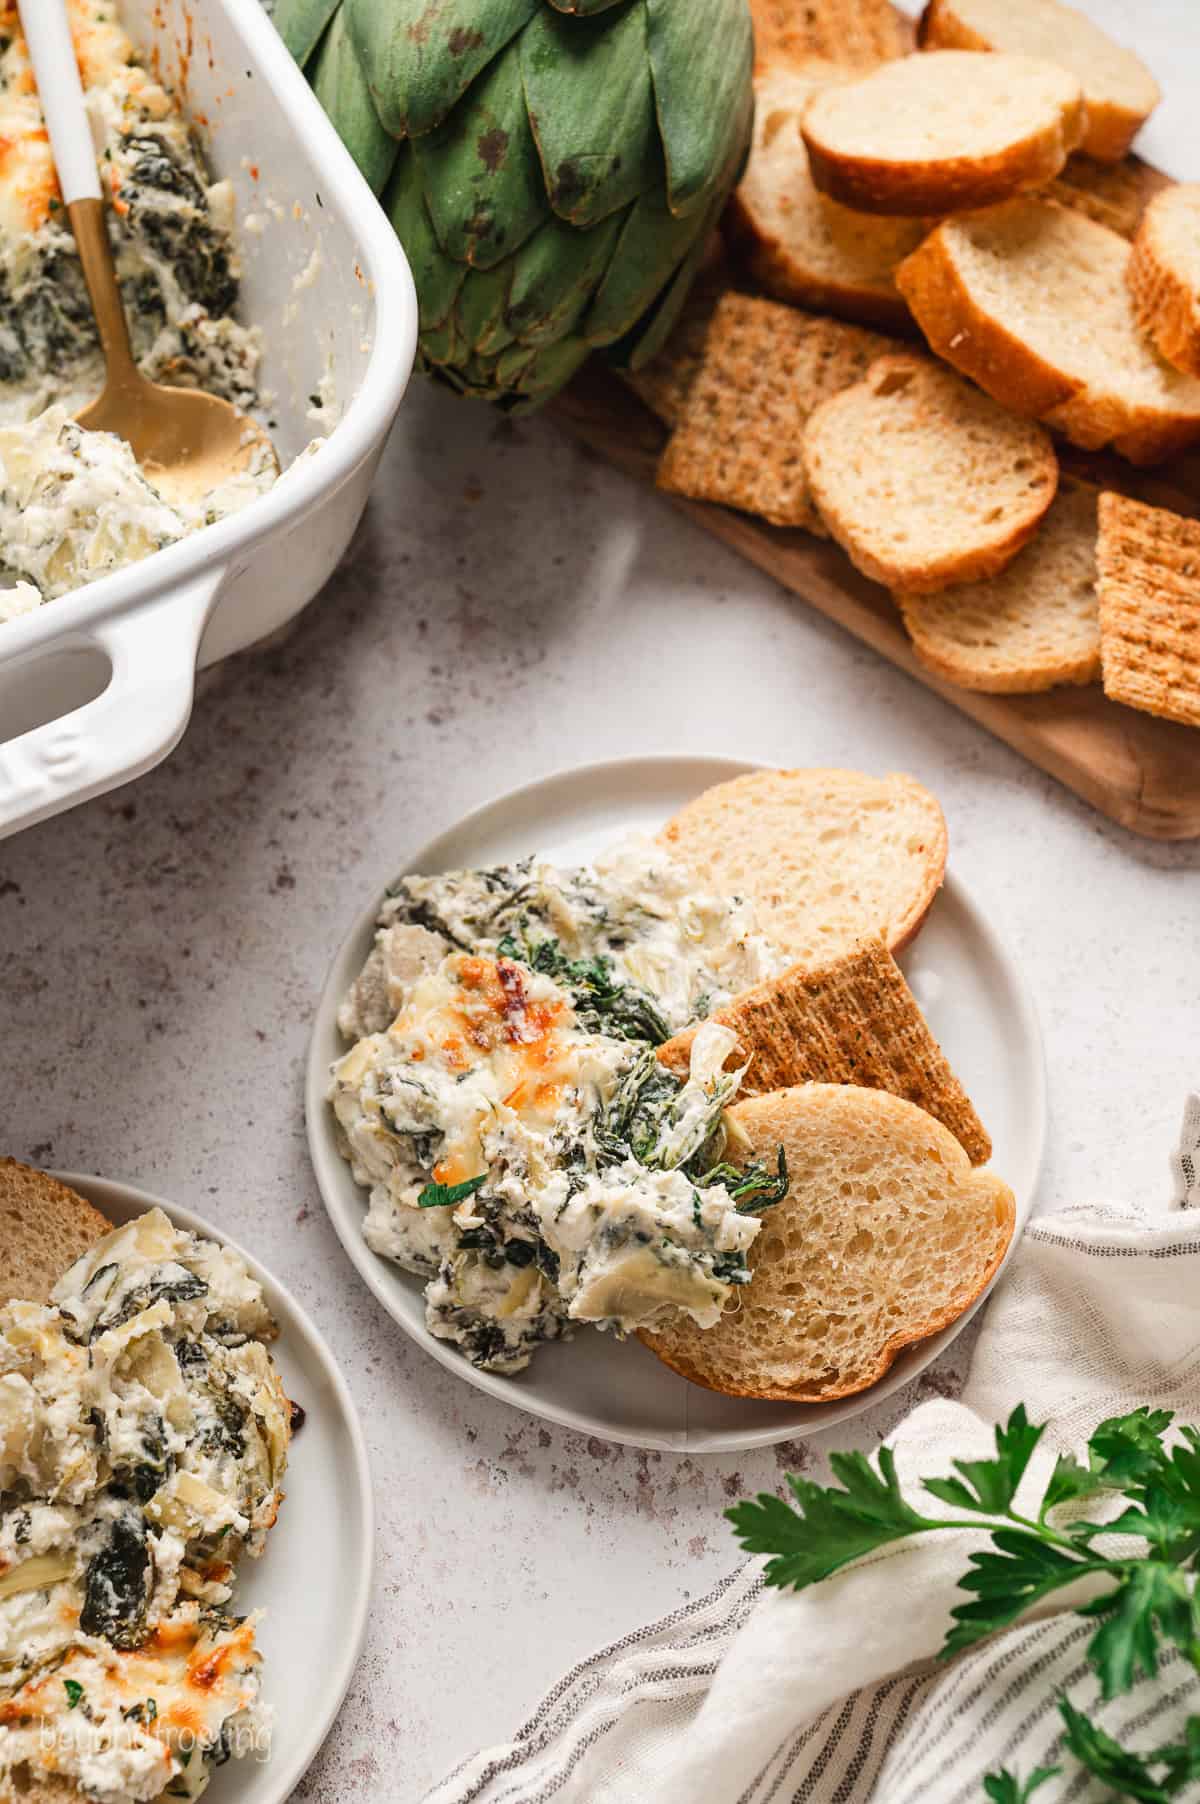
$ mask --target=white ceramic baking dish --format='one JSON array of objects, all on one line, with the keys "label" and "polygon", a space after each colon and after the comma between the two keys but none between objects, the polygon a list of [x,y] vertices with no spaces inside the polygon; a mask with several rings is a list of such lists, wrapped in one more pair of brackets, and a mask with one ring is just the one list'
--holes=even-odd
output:
[{"label": "white ceramic baking dish", "polygon": [[268,493],[241,512],[125,570],[0,626],[0,838],[146,772],[174,747],[190,718],[196,670],[273,632],[315,596],[338,562],[360,518],[376,465],[411,371],[416,342],[416,302],[407,262],[392,229],[256,0],[121,0],[121,17],[134,41],[202,127],[213,170],[234,185],[243,271],[241,316],[263,330],[262,385],[273,436],[285,465],[321,432],[327,441]]}]

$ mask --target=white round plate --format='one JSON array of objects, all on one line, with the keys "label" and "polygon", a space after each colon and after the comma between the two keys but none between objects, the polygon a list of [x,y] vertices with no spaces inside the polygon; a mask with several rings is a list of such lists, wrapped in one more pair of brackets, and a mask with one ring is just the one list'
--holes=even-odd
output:
[{"label": "white round plate", "polygon": [[366,1448],[353,1400],[327,1346],[291,1295],[238,1243],[186,1209],[130,1186],[68,1171],[55,1174],[118,1226],[157,1205],[179,1227],[221,1242],[239,1253],[260,1285],[281,1332],[270,1348],[289,1398],[305,1409],[305,1419],[290,1448],[285,1501],[261,1558],[243,1563],[234,1599],[239,1611],[264,1610],[257,1640],[263,1654],[262,1695],[273,1711],[270,1753],[264,1760],[250,1753],[217,1769],[204,1795],[206,1804],[285,1804],[320,1748],[343,1700],[362,1646],[371,1591],[374,1539],[374,1507]]},{"label": "white round plate", "polygon": [[[399,870],[391,868],[336,956],[318,1006],[309,1057],[306,1097],[309,1146],[319,1186],[335,1228],[358,1272],[393,1318],[436,1359],[468,1382],[511,1405],[592,1435],[635,1446],[688,1452],[742,1449],[810,1434],[860,1413],[911,1380],[945,1348],[967,1318],[901,1355],[884,1379],[862,1395],[818,1406],[729,1399],[693,1385],[663,1365],[638,1342],[580,1328],[573,1340],[540,1347],[526,1371],[513,1378],[482,1372],[425,1328],[421,1282],[372,1252],[361,1235],[366,1199],[336,1147],[327,1093],[330,1066],[346,1048],[335,1023],[339,1003],[370,951],[383,884],[406,872],[428,873],[508,861],[536,852],[566,862],[585,860],[626,832],[655,830],[700,791],[758,766],[735,759],[667,757],[620,760],[564,771],[490,802],[414,854]],[[1045,1083],[1039,1027],[1021,975],[980,910],[950,874],[924,928],[901,962],[934,1031],[993,1137],[993,1166],[1015,1190],[1018,1236],[1030,1212],[1042,1156],[1045,1118]]]}]

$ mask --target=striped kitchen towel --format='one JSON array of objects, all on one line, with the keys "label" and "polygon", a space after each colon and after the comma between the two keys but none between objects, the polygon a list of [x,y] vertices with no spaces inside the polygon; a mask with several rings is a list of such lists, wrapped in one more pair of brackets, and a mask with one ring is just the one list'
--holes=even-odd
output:
[{"label": "striped kitchen towel", "polygon": [[[968,1553],[984,1539],[973,1531],[953,1531],[889,1548],[801,1594],[762,1589],[759,1562],[749,1562],[704,1598],[608,1646],[565,1675],[509,1743],[473,1755],[429,1793],[425,1804],[851,1804],[982,1804],[981,1776],[1006,1764],[1023,1774],[1059,1762],[1061,1725],[1054,1698],[1064,1691],[1113,1734],[1147,1747],[1178,1738],[1184,1716],[1200,1709],[1200,1676],[1175,1653],[1167,1654],[1157,1679],[1106,1705],[1083,1653],[1094,1626],[1071,1610],[1087,1592],[1065,1593],[949,1665],[936,1661]],[[1021,1401],[1050,1425],[1024,1483],[1038,1491],[1058,1450],[1079,1450],[1097,1421],[1147,1403],[1200,1423],[1200,1216],[1184,1212],[1200,1203],[1200,1108],[1192,1102],[1176,1162],[1177,1192],[1173,1210],[1090,1203],[1033,1222],[989,1308],[961,1402],[935,1401],[917,1408],[891,1438],[901,1482],[912,1495],[918,1476],[948,1473],[951,1459],[989,1456],[992,1426]],[[1038,1792],[1038,1804],[1094,1804],[1111,1795],[1068,1759],[1060,1776]]]}]

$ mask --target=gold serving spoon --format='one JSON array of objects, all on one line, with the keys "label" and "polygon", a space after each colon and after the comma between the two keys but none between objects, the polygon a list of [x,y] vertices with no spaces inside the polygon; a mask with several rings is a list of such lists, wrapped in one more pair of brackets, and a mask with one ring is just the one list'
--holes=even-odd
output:
[{"label": "gold serving spoon", "polygon": [[151,483],[168,502],[187,504],[253,466],[279,468],[274,449],[262,428],[230,403],[199,390],[152,383],[136,368],[109,239],[94,146],[64,0],[18,0],[18,7],[68,218],[75,238],[104,356],[107,380],[100,396],[75,416],[83,428],[113,433],[126,440]]}]

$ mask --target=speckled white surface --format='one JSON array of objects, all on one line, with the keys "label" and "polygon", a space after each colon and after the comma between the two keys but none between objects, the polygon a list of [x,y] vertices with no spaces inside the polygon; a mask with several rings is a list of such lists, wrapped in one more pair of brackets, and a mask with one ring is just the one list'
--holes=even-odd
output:
[{"label": "speckled white surface", "polygon": [[[569,445],[545,421],[509,426],[415,384],[346,565],[282,650],[244,657],[214,672],[180,750],[139,784],[0,846],[0,1151],[144,1183],[226,1225],[289,1283],[331,1341],[364,1413],[380,1507],[378,1593],[367,1649],[338,1727],[297,1795],[311,1800],[408,1800],[474,1745],[506,1734],[562,1668],[605,1639],[709,1586],[737,1557],[721,1507],[821,1452],[792,1445],[737,1459],[626,1452],[533,1422],[458,1383],[410,1344],[361,1287],[328,1226],[306,1163],[300,1075],[312,1004],[345,923],[411,847],[480,799],[565,763],[635,750],[706,752],[911,771],[937,789],[949,817],[953,863],[1022,957],[1041,1007],[1050,1073],[1051,1136],[1040,1207],[1094,1194],[1163,1195],[1182,1097],[1200,1078],[1195,1032],[1198,847],[1161,847],[1129,837],[675,515]],[[1194,0],[1138,8],[1140,43],[1173,94],[1146,148],[1185,175],[1200,57]],[[838,1439],[867,1445],[910,1403],[903,1396]],[[966,1353],[962,1342],[918,1390],[954,1388]],[[1133,16],[1115,0],[1088,7],[1118,28]]]}]

